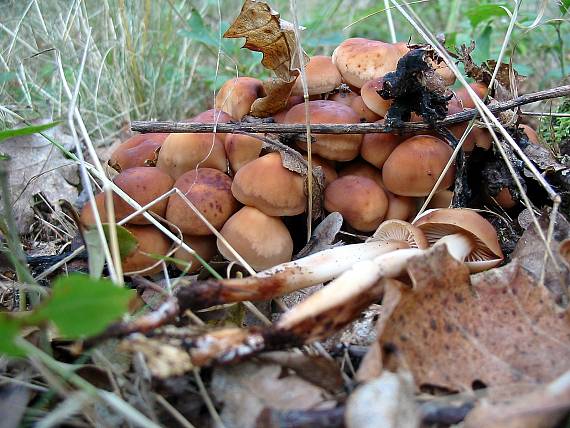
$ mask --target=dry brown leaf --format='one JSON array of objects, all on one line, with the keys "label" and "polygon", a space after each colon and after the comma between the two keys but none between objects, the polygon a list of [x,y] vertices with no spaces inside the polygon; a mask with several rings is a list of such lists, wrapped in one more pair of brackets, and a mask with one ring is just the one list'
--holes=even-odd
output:
[{"label": "dry brown leaf", "polygon": [[[267,3],[255,0],[245,0],[240,14],[224,34],[224,38],[239,38],[244,37],[246,41],[244,47],[253,51],[261,52],[263,56],[261,63],[266,68],[273,71],[277,77],[264,82],[264,87],[267,97],[256,100],[252,106],[251,115],[259,117],[268,117],[283,109],[285,106],[301,67],[297,50],[297,42],[293,24],[281,19],[279,13],[271,9]],[[303,51],[301,56],[305,65],[308,61],[308,57]]]},{"label": "dry brown leaf", "polygon": [[[280,19],[280,14],[271,9],[266,2],[254,0],[246,0],[243,5],[240,14],[224,34],[224,38],[246,38],[245,48],[262,53],[263,57],[261,62],[264,67],[275,72],[276,76],[283,81],[289,82],[296,79],[296,72],[301,66],[298,60],[296,39],[293,24]],[[304,62],[308,63],[308,56],[303,53]]]},{"label": "dry brown leaf", "polygon": [[408,267],[408,272],[413,281],[413,289],[408,289],[392,282],[386,284],[384,304],[385,309],[378,322],[380,344],[384,368],[405,367],[411,371],[417,385],[433,385],[451,390],[468,390],[480,383],[490,386],[518,382],[549,382],[570,368],[570,312],[560,312],[547,289],[541,286],[514,260],[509,265],[470,277],[466,267],[449,256],[444,247],[412,260]]},{"label": "dry brown leaf", "polygon": [[256,362],[246,362],[235,366],[216,368],[213,375],[212,384],[212,395],[223,403],[222,420],[227,428],[236,427],[242,428],[256,426],[256,420],[262,411],[266,408],[285,410],[318,408],[326,404],[330,406],[332,402],[326,403],[328,395],[324,390],[289,372],[279,365]]},{"label": "dry brown leaf", "polygon": [[257,117],[269,117],[285,108],[289,97],[292,91],[295,81],[284,81],[276,78],[272,78],[263,82],[264,90],[267,95],[264,97],[256,99],[252,105],[250,115]]},{"label": "dry brown leaf", "polygon": [[567,413],[570,408],[570,371],[566,373],[548,385],[535,387],[534,391],[523,395],[513,396],[500,400],[485,399],[479,402],[475,408],[468,414],[464,422],[464,428],[476,428],[480,427],[495,428],[546,428],[556,426]]}]

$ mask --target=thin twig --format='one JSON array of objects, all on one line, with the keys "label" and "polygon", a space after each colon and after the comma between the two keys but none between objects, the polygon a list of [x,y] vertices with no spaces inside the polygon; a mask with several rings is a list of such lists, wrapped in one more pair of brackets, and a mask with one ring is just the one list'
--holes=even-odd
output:
[{"label": "thin twig", "polygon": [[[206,123],[192,123],[168,121],[133,121],[130,126],[133,131],[145,133],[155,132],[170,133],[213,133],[215,128],[218,133],[233,133],[238,131],[254,133],[302,134],[306,133],[306,124],[250,123],[246,122],[232,123],[220,123],[216,124]],[[311,130],[312,134],[347,134],[387,133],[398,131],[413,132],[433,129],[430,125],[422,122],[407,122],[396,128],[387,126],[382,123],[336,124],[311,124]],[[491,113],[496,114],[520,106],[543,100],[561,97],[570,96],[570,84],[546,90],[527,94],[508,101],[487,106]],[[436,127],[447,126],[468,121],[480,115],[477,109],[469,109],[462,112],[451,115],[440,121],[436,122]]]}]

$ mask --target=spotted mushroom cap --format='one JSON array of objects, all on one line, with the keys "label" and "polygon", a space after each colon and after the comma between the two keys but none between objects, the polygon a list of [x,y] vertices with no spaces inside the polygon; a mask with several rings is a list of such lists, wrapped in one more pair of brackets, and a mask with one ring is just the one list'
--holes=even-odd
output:
[{"label": "spotted mushroom cap", "polygon": [[442,209],[428,210],[417,220],[413,224],[423,231],[430,245],[431,246],[441,238],[448,235],[459,233],[463,234],[472,239],[474,247],[470,254],[466,257],[465,262],[471,272],[478,272],[486,270],[496,266],[502,262],[504,256],[498,241],[497,233],[494,227],[478,213],[472,210],[466,209],[456,209],[448,208]]}]

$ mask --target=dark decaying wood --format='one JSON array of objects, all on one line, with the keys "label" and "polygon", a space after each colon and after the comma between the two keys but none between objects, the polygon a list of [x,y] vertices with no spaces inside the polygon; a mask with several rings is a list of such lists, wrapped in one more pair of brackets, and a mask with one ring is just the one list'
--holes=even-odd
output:
[{"label": "dark decaying wood", "polygon": [[[185,133],[189,132],[196,133],[210,133],[214,131],[224,133],[244,132],[249,133],[305,134],[306,130],[305,124],[284,124],[261,122],[251,123],[247,122],[231,123],[195,123],[164,121],[133,121],[130,128],[134,131],[144,133]],[[432,129],[430,125],[420,122],[406,122],[396,128],[387,126],[382,123],[336,124],[311,124],[311,132],[315,134],[342,134],[346,133],[357,134],[397,132],[414,132]],[[538,92],[526,94],[508,101],[488,106],[490,111],[495,114],[527,104],[543,100],[561,97],[570,96],[570,85],[566,85]],[[470,109],[459,113],[451,115],[436,123],[436,127],[442,127],[468,121],[477,116],[479,112],[475,109]]]}]

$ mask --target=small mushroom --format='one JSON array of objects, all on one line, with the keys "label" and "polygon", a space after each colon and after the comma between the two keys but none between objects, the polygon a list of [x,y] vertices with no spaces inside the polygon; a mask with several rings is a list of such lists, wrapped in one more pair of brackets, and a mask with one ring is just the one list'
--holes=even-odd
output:
[{"label": "small mushroom", "polygon": [[324,202],[325,209],[330,212],[339,212],[350,226],[359,231],[366,232],[374,231],[380,224],[384,218],[388,208],[388,199],[385,193],[379,185],[371,179],[353,175],[346,175],[335,180],[326,188]]},{"label": "small mushroom", "polygon": [[[452,155],[453,151],[450,146],[440,139],[426,135],[420,135],[408,139],[398,145],[389,156],[383,167],[383,180],[385,188],[397,195],[406,196],[427,196],[435,184],[439,176],[443,171],[446,164]],[[448,188],[453,182],[455,174],[455,166],[452,166],[446,173],[444,178],[439,187],[442,190]]]},{"label": "small mushroom", "polygon": [[[203,260],[208,261],[214,257],[217,253],[216,239],[215,235],[199,236],[183,234],[183,241],[200,256]],[[187,274],[192,274],[198,272],[202,266],[202,265],[198,259],[183,248],[178,248],[174,254],[174,258],[185,262],[188,264],[176,263],[176,266],[181,270],[185,270]]]},{"label": "small mushroom", "polygon": [[[228,218],[238,209],[238,204],[231,192],[232,181],[230,177],[216,169],[208,168],[202,168],[184,173],[173,185],[180,190],[214,228],[220,229]],[[184,234],[201,236],[213,233],[177,193],[169,197],[166,213],[166,219],[177,226]]]},{"label": "small mushroom", "polygon": [[152,166],[156,162],[157,156],[157,152],[160,147],[169,134],[167,133],[149,133],[145,134],[138,134],[131,137],[119,145],[112,154],[109,160],[109,165],[119,172],[135,167]]},{"label": "small mushroom", "polygon": [[350,106],[359,116],[361,122],[366,122],[370,123],[379,120],[381,117],[373,111],[367,107],[363,100],[362,96],[356,96],[351,102]]},{"label": "small mushroom", "polygon": [[[256,208],[245,206],[229,218],[222,228],[220,232],[225,239],[245,260],[254,270],[263,270],[291,260],[293,249],[293,243],[290,233],[280,218],[268,216]],[[222,240],[218,239],[217,244],[219,251],[226,259],[236,261],[235,257]]]},{"label": "small mushroom", "polygon": [[235,119],[240,120],[250,112],[253,102],[258,98],[265,96],[265,93],[262,80],[250,77],[237,77],[229,80],[224,83],[216,95],[215,104],[215,108],[225,111]]},{"label": "small mushroom", "polygon": [[[207,123],[211,124],[226,123],[232,122],[234,119],[229,114],[222,110],[216,109],[211,109],[204,111],[189,119],[185,120],[185,122],[190,123]],[[227,134],[225,133],[217,133],[216,131],[216,135],[224,141],[225,141]]]},{"label": "small mushroom", "polygon": [[390,133],[369,133],[364,136],[360,152],[362,158],[377,168],[381,169],[393,150],[406,138],[399,135]]},{"label": "small mushroom", "polygon": [[[331,57],[327,56],[318,55],[310,58],[310,60],[305,67],[305,72],[307,81],[308,93],[310,95],[317,95],[331,92],[341,84],[342,78],[338,70],[332,61]],[[302,96],[303,92],[301,77],[298,77],[292,89],[291,95]]]},{"label": "small mushroom", "polygon": [[281,156],[278,152],[273,152],[252,161],[243,166],[235,175],[231,188],[232,192],[236,199],[245,205],[255,207],[271,217],[291,216],[303,213],[306,208],[307,201],[304,192],[304,178],[300,175],[285,168],[282,164]]},{"label": "small mushroom", "polygon": [[212,133],[172,133],[164,142],[160,151],[157,163],[157,167],[167,173],[176,180],[183,174],[189,171],[199,168],[214,168],[224,172],[227,170],[227,161],[223,143],[221,137]]},{"label": "small mushroom", "polygon": [[166,256],[170,248],[171,244],[166,236],[152,225],[126,225],[125,228],[135,237],[137,244],[133,252],[125,257],[122,261],[122,267],[125,275],[137,273],[141,271],[145,275],[151,275],[162,271],[162,265],[159,260],[150,256]]},{"label": "small mushroom", "polygon": [[361,96],[363,101],[368,108],[379,116],[384,117],[387,113],[392,104],[392,100],[386,100],[380,96],[378,92],[383,88],[384,81],[383,77],[367,81],[361,88]]},{"label": "small mushroom", "polygon": [[263,144],[263,141],[257,138],[248,135],[238,134],[230,134],[226,137],[225,146],[226,154],[230,164],[231,170],[235,173],[244,165],[258,158],[261,152]]},{"label": "small mushroom", "polygon": [[[315,136],[315,141],[312,145],[312,152],[326,159],[332,160],[347,161],[354,159],[358,155],[362,139],[362,135],[356,134],[342,134],[338,135],[326,134],[319,134]],[[341,103],[329,100],[309,101],[310,120],[312,124],[326,123],[330,124],[333,123],[348,124],[360,122],[360,118],[356,112],[351,108]],[[291,108],[287,114],[285,119],[285,123],[305,123],[306,119],[305,114],[305,108],[304,104],[299,104]],[[306,150],[306,144],[298,144],[302,149]]]},{"label": "small mushroom", "polygon": [[357,159],[345,164],[339,171],[338,176],[341,177],[349,175],[354,175],[369,178],[376,182],[380,187],[384,189],[381,170],[375,167],[369,163],[364,161]]},{"label": "small mushroom", "polygon": [[[325,187],[327,186],[338,177],[338,175],[335,169],[334,162],[320,157],[316,155],[312,155],[312,159],[313,167],[318,166],[322,168],[324,175],[324,181]],[[304,153],[302,156],[306,161],[308,159],[307,154]]]}]

